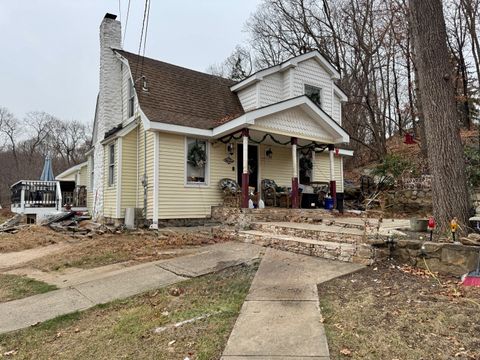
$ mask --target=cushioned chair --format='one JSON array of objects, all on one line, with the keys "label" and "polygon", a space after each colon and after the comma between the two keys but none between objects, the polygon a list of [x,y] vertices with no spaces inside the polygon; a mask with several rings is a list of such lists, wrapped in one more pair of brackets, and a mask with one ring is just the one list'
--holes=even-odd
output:
[{"label": "cushioned chair", "polygon": [[224,195],[224,206],[239,207],[241,204],[241,188],[235,180],[227,178],[224,178],[219,181],[219,186],[222,191]]},{"label": "cushioned chair", "polygon": [[277,195],[276,190],[277,186],[274,180],[268,179],[263,179],[261,182],[262,196],[266,207],[267,206],[277,206]]}]

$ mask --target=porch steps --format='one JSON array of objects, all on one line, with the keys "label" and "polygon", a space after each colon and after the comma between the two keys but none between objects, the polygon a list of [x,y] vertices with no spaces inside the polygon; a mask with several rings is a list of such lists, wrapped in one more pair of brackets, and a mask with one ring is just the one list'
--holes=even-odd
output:
[{"label": "porch steps", "polygon": [[356,228],[348,228],[341,226],[335,225],[302,223],[282,222],[258,222],[250,224],[252,229],[279,235],[285,235],[322,241],[332,241],[340,243],[349,243],[353,244],[362,240],[365,234],[363,230]]},{"label": "porch steps", "polygon": [[321,224],[295,223],[283,222],[257,222],[251,224],[251,230],[246,230],[238,232],[238,237],[240,241],[291,252],[334,260],[365,264],[369,265],[373,263],[375,256],[375,249],[363,241],[365,237],[364,231],[356,228],[345,228],[340,226]]},{"label": "porch steps", "polygon": [[296,253],[324,258],[328,259],[337,260],[348,262],[352,262],[356,252],[356,245],[354,244],[332,242],[326,241],[314,240],[286,235],[270,234],[270,233],[254,230],[247,230],[239,233],[240,239],[244,242]]}]

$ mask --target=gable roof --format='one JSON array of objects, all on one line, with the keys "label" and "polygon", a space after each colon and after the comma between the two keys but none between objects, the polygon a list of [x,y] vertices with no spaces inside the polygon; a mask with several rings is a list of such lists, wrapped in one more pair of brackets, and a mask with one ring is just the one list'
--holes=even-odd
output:
[{"label": "gable roof", "polygon": [[298,63],[311,59],[315,59],[327,72],[330,76],[332,80],[340,80],[340,73],[319,51],[315,50],[288,59],[281,63],[258,71],[246,78],[238,82],[231,86],[231,90],[235,92],[243,89],[252,84],[262,80],[266,76],[270,75],[276,72],[281,72],[298,65]]},{"label": "gable roof", "polygon": [[[139,64],[137,77],[146,76],[148,91],[143,91],[139,85],[136,92],[141,109],[150,121],[185,126],[202,129],[213,129],[222,119],[240,117],[244,112],[237,95],[229,89],[235,82],[220,77],[192,70],[149,58],[143,57],[121,50],[114,50],[128,61],[133,77]],[[143,62],[143,70],[141,75],[139,72]],[[140,80],[137,84],[141,84]]]}]

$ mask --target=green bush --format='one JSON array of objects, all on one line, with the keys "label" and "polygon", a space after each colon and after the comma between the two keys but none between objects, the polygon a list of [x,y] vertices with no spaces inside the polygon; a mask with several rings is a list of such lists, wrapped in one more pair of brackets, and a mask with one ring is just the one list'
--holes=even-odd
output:
[{"label": "green bush", "polygon": [[373,174],[379,176],[390,176],[397,179],[407,172],[416,172],[415,167],[410,161],[406,159],[401,156],[394,154],[388,154],[383,160],[381,164],[377,165],[373,170]]}]

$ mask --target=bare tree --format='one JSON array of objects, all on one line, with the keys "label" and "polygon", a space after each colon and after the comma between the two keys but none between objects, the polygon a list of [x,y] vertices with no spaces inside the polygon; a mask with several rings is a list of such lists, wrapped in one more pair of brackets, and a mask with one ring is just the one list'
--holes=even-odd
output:
[{"label": "bare tree", "polygon": [[19,122],[17,118],[10,112],[6,108],[0,107],[0,134],[3,134],[6,138],[8,142],[15,160],[15,165],[17,169],[18,167],[17,142],[18,141],[17,137],[19,133]]},{"label": "bare tree", "polygon": [[439,224],[445,229],[448,225],[449,221],[455,217],[465,226],[468,222],[469,200],[466,177],[464,168],[463,151],[459,130],[460,119],[456,109],[452,70],[449,60],[449,54],[447,46],[447,35],[441,0],[410,0],[413,37],[415,44],[417,65],[420,90],[422,94],[422,105],[424,112],[429,164],[432,177],[433,199],[433,206],[434,214]]}]

